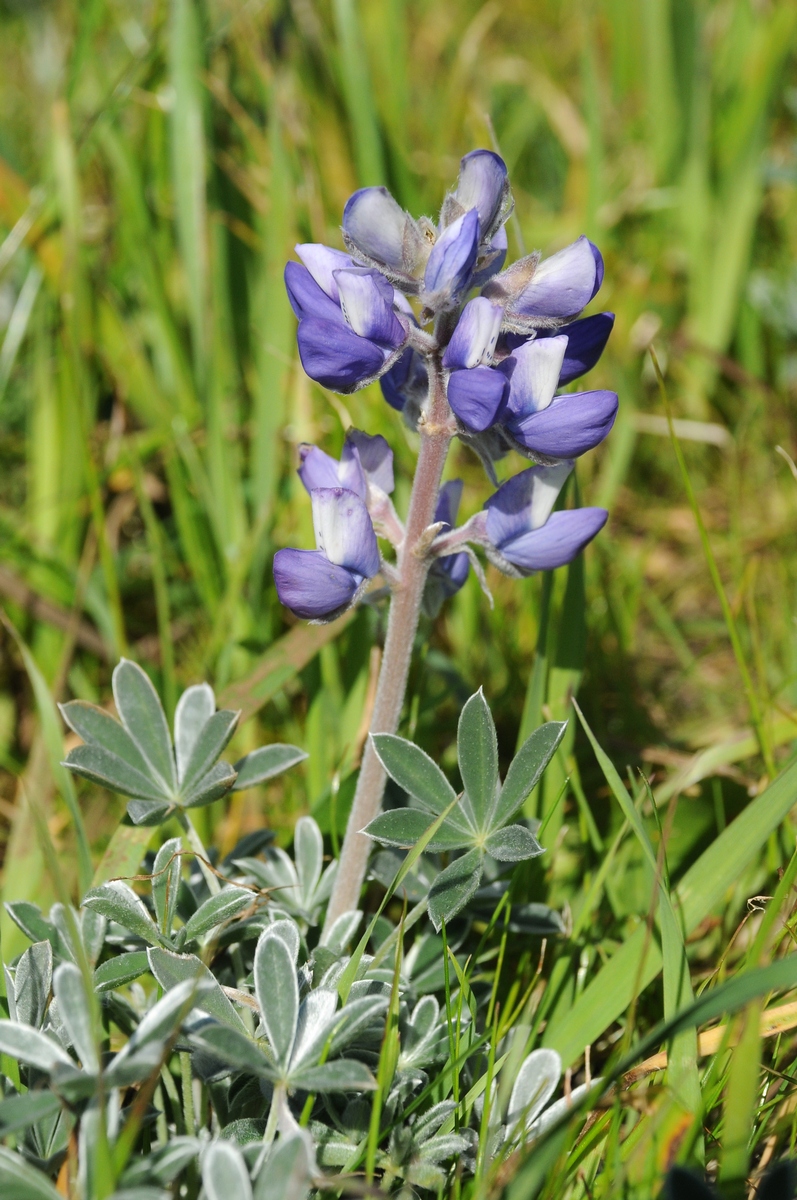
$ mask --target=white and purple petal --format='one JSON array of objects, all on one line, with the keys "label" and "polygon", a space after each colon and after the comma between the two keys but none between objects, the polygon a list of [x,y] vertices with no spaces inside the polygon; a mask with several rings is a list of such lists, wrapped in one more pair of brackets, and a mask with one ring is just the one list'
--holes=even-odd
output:
[{"label": "white and purple petal", "polygon": [[520,292],[511,298],[506,310],[513,315],[529,319],[563,319],[577,315],[595,295],[603,279],[603,261],[599,251],[586,236],[582,235],[576,242],[538,263],[530,280]]},{"label": "white and purple petal", "polygon": [[478,253],[479,237],[479,213],[473,208],[452,222],[442,233],[431,250],[424,275],[424,287],[428,297],[437,299],[437,303],[446,303],[456,299],[469,284]]},{"label": "white and purple petal", "polygon": [[553,337],[524,342],[499,368],[509,376],[510,383],[507,412],[517,419],[545,410],[552,402],[559,382],[561,369],[567,346],[567,337],[560,335]]},{"label": "white and purple petal", "polygon": [[477,268],[471,280],[471,287],[481,288],[503,268],[508,249],[508,239],[505,226],[501,226],[496,232],[486,247],[482,245],[477,263]]},{"label": "white and purple petal", "polygon": [[480,237],[485,238],[494,233],[496,224],[502,214],[509,188],[507,169],[503,159],[492,151],[481,149],[470,152],[461,159],[459,176],[454,196],[459,205],[466,211],[475,208],[478,213],[480,225]]},{"label": "white and purple petal", "polygon": [[[568,337],[568,342],[559,379],[559,387],[564,386],[585,374],[595,366],[602,354],[613,328],[615,317],[613,313],[605,312],[591,316],[562,327],[558,332]],[[547,333],[543,332],[537,338],[545,338]]]},{"label": "white and purple petal", "polygon": [[339,324],[345,324],[345,319],[339,305],[329,297],[313,278],[308,270],[299,263],[287,262],[284,273],[284,280],[290,304],[296,316],[301,320],[311,317],[327,320]]},{"label": "white and purple petal", "polygon": [[338,287],[334,275],[337,270],[355,267],[356,265],[350,255],[323,244],[305,243],[294,246],[296,253],[317,284],[335,303],[339,303]]},{"label": "white and purple petal", "polygon": [[503,309],[483,297],[476,297],[465,305],[443,357],[443,367],[448,370],[471,369],[478,366],[491,364],[503,316]]},{"label": "white and purple petal", "polygon": [[573,467],[573,462],[564,461],[553,466],[528,468],[507,480],[485,504],[487,514],[485,530],[489,541],[500,550],[509,542],[544,525],[550,516],[559,494]]},{"label": "white and purple petal", "polygon": [[350,429],[347,434],[343,457],[347,455],[347,449],[350,445],[355,451],[362,469],[368,482],[376,486],[388,496],[394,491],[393,453],[386,439],[381,435],[370,435],[360,430]]},{"label": "white and purple petal", "polygon": [[348,324],[358,335],[387,348],[395,350],[405,342],[407,337],[407,328],[399,319],[393,309],[393,288],[384,277],[374,270],[357,268],[336,270],[334,276],[338,288],[342,310]]},{"label": "white and purple petal", "polygon": [[275,554],[273,562],[273,574],[280,602],[301,618],[311,620],[327,619],[346,609],[354,598],[363,580],[361,576],[343,567],[331,563],[321,551],[311,551],[288,548],[280,550]]},{"label": "white and purple petal", "polygon": [[477,432],[483,432],[501,418],[509,389],[508,379],[503,372],[487,367],[477,367],[471,370],[455,370],[449,376],[447,394],[450,407],[459,419],[469,428]]},{"label": "white and purple petal", "polygon": [[589,507],[553,513],[545,525],[507,542],[501,547],[501,553],[511,564],[524,573],[553,569],[571,562],[604,526],[608,517],[608,512],[601,508]]},{"label": "white and purple petal", "polygon": [[570,393],[557,397],[549,407],[540,412],[519,418],[510,415],[505,424],[512,437],[525,449],[552,458],[573,459],[597,446],[611,431],[618,409],[618,399],[616,393],[608,391],[591,391],[579,393]]},{"label": "white and purple petal", "polygon": [[380,562],[376,536],[370,516],[364,503],[357,494],[343,487],[315,489],[311,494],[314,529],[317,547],[333,563],[369,579],[379,571]]},{"label": "white and purple petal", "polygon": [[377,375],[385,363],[385,355],[378,345],[356,334],[342,319],[339,325],[333,321],[307,318],[300,322],[297,333],[297,341],[302,365],[308,376],[331,390],[346,394],[355,390],[366,380]]}]

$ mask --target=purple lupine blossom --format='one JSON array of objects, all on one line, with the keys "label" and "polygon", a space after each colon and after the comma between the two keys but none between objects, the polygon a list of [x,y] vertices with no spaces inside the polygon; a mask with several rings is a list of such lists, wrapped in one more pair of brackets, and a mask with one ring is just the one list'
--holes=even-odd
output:
[{"label": "purple lupine blossom", "polygon": [[321,487],[310,491],[317,550],[282,549],[275,554],[273,568],[277,591],[281,602],[299,617],[316,621],[334,619],[357,599],[366,582],[379,572],[380,558],[373,524],[363,500],[353,491],[340,487]]},{"label": "purple lupine blossom", "polygon": [[385,438],[380,435],[371,436],[353,428],[347,434],[340,460],[336,460],[316,446],[303,444],[299,447],[300,465],[298,473],[305,487],[310,494],[316,489],[341,487],[352,491],[366,502],[369,486],[378,488],[386,495],[392,493],[394,487],[393,454]]},{"label": "purple lupine blossom", "polygon": [[[424,596],[424,608],[430,616],[435,616],[446,599],[454,595],[466,582],[470,566],[469,555],[463,550],[450,554],[437,557],[431,566]],[[463,480],[456,479],[443,484],[439,493],[435,515],[435,522],[444,522],[448,528],[452,528],[456,522],[463,489]]]},{"label": "purple lupine blossom", "polygon": [[552,511],[559,493],[573,466],[573,462],[561,462],[549,467],[532,467],[511,478],[487,501],[482,529],[493,552],[490,556],[497,565],[508,573],[526,575],[542,570],[549,570],[569,563],[602,528],[608,517],[606,509],[590,507],[556,512]]},{"label": "purple lupine blossom", "polygon": [[[467,542],[480,546],[502,570],[519,575],[569,562],[606,522],[606,512],[595,508],[553,513],[554,502],[575,458],[598,445],[611,429],[617,410],[617,395],[606,390],[556,394],[596,365],[615,322],[610,312],[577,319],[601,286],[604,268],[599,250],[584,236],[545,259],[534,253],[506,267],[506,222],[513,205],[505,164],[494,151],[476,150],[463,157],[456,185],[445,197],[437,223],[407,214],[384,187],[364,187],[353,194],[344,208],[342,230],[346,252],[314,243],[297,246],[300,262],[286,266],[286,286],[299,322],[298,343],[304,370],[325,386],[347,394],[379,378],[384,397],[413,430],[425,424],[427,432],[458,436],[477,453],[497,487],[493,464],[513,449],[540,465],[509,479],[461,530],[453,529],[462,485],[454,481],[440,489],[435,520],[412,552],[430,556],[424,605],[430,612],[464,583],[472,554]],[[365,582],[381,568],[375,537],[386,537],[398,551],[396,565],[381,563],[382,575],[390,588],[400,582],[406,532],[390,500],[393,484],[392,454],[386,440],[351,430],[338,461],[317,447],[301,446],[299,473],[319,513],[323,496],[346,496],[346,514],[328,518],[328,528],[316,521],[317,551],[280,551],[274,563],[281,596],[297,614],[327,618],[359,599]],[[434,535],[440,521],[448,530]]]},{"label": "purple lupine blossom", "polygon": [[324,246],[307,243],[296,248],[305,265],[289,262],[285,269],[285,282],[291,304],[299,320],[297,337],[302,365],[309,376],[330,389],[346,394],[365,386],[391,367],[406,345],[410,321],[404,312],[397,313],[397,298],[393,288],[379,271],[359,267],[348,255]]},{"label": "purple lupine blossom", "polygon": [[618,399],[614,392],[600,391],[555,395],[561,375],[569,339],[565,334],[524,342],[497,369],[509,379],[509,391],[504,412],[499,418],[512,446],[526,456],[559,459],[575,458],[598,445],[610,431],[617,413]]}]

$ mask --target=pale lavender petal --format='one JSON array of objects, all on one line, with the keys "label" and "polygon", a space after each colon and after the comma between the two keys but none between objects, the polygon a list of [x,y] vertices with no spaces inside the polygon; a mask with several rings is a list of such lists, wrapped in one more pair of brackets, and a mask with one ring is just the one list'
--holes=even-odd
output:
[{"label": "pale lavender petal", "polygon": [[549,518],[557,498],[573,466],[573,462],[562,462],[550,467],[531,467],[508,479],[484,505],[487,511],[486,532],[491,543],[500,549],[509,541],[544,525]]},{"label": "pale lavender petal", "polygon": [[345,319],[338,304],[333,301],[314,280],[307,269],[299,263],[289,262],[285,266],[284,278],[287,294],[294,312],[300,320],[310,317],[315,317],[334,322],[340,325],[345,325]]},{"label": "pale lavender petal", "polygon": [[583,234],[576,242],[539,263],[530,281],[508,306],[508,311],[523,317],[561,319],[574,316],[586,306],[596,293],[603,277],[603,263],[599,251]]},{"label": "pale lavender petal", "polygon": [[478,214],[475,207],[457,219],[443,231],[433,247],[427,263],[424,278],[424,287],[431,297],[442,293],[447,297],[457,297],[468,284],[477,258],[479,239],[479,223]]},{"label": "pale lavender petal", "polygon": [[300,322],[297,333],[298,346],[302,365],[308,376],[331,390],[343,393],[349,393],[365,380],[377,374],[385,362],[384,352],[376,345],[367,339],[359,336],[343,321],[339,324],[326,320],[307,318]]},{"label": "pale lavender petal", "polygon": [[455,414],[467,426],[477,432],[485,431],[500,418],[508,391],[508,381],[503,373],[488,367],[477,367],[472,370],[460,370],[452,372],[448,381],[448,401]]},{"label": "pale lavender petal", "polygon": [[350,444],[356,449],[362,469],[369,482],[373,483],[388,495],[392,493],[394,486],[393,453],[386,439],[381,435],[369,435],[361,430],[351,429],[347,432],[346,445]]},{"label": "pale lavender petal", "polygon": [[[557,332],[568,337],[568,342],[559,379],[559,387],[564,386],[585,374],[595,366],[605,347],[612,330],[615,318],[613,313],[607,312],[593,315],[563,327]],[[544,332],[538,334],[538,338],[544,338],[548,335]]]},{"label": "pale lavender petal", "polygon": [[547,409],[520,419],[507,419],[505,425],[517,442],[529,450],[549,457],[567,459],[578,457],[598,445],[611,431],[618,409],[618,397],[613,391],[592,391],[558,396]]},{"label": "pale lavender petal", "polygon": [[371,578],[378,572],[380,563],[376,536],[365,504],[354,492],[343,488],[325,488],[314,490],[311,494],[314,528],[317,546],[331,562],[355,572],[361,576]]},{"label": "pale lavender petal", "polygon": [[506,559],[524,573],[554,569],[570,562],[603,527],[608,517],[608,512],[601,508],[582,508],[553,513],[545,525],[503,544],[500,551]]},{"label": "pale lavender petal", "polygon": [[303,619],[316,620],[329,617],[348,607],[362,581],[361,577],[343,567],[332,564],[321,551],[310,551],[294,549],[283,549],[274,554],[273,571],[276,588],[281,603]]},{"label": "pale lavender petal", "polygon": [[497,340],[503,315],[503,307],[493,304],[485,297],[476,297],[465,305],[443,357],[443,367],[448,370],[473,368],[482,365],[490,365]]},{"label": "pale lavender petal", "polygon": [[336,270],[354,267],[356,265],[350,255],[322,244],[307,243],[294,246],[296,253],[315,281],[334,302],[339,303],[338,287],[333,275]]},{"label": "pale lavender petal", "polygon": [[455,526],[464,485],[461,479],[453,479],[442,485],[438,497],[435,514],[435,522],[444,522],[451,527]]},{"label": "pale lavender petal", "polygon": [[406,341],[407,330],[393,311],[393,287],[377,271],[354,268],[334,272],[339,291],[342,310],[349,325],[358,335],[391,349],[396,349]]},{"label": "pale lavender petal", "polygon": [[526,342],[515,351],[511,358],[502,363],[500,368],[508,374],[510,382],[507,412],[519,419],[547,408],[554,398],[567,345],[567,337],[558,336]]},{"label": "pale lavender petal", "polygon": [[308,492],[318,488],[332,488],[340,486],[339,462],[318,447],[302,443],[299,447],[300,465],[298,472],[300,479]]},{"label": "pale lavender petal", "polygon": [[475,150],[462,158],[457,186],[454,194],[457,201],[464,210],[476,209],[479,217],[481,238],[491,234],[500,215],[508,189],[507,169],[502,157],[488,150]]},{"label": "pale lavender petal", "polygon": [[384,187],[371,187],[358,190],[347,201],[343,216],[343,231],[350,241],[365,256],[398,272],[405,272],[409,265],[407,260],[415,224]]}]

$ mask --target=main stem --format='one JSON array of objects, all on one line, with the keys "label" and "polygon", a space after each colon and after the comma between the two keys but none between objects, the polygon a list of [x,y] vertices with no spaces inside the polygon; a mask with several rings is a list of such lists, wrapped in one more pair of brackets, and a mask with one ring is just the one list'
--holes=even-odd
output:
[{"label": "main stem", "polygon": [[[430,560],[421,547],[421,539],[434,520],[441,479],[451,439],[450,414],[439,359],[429,360],[429,397],[419,430],[421,443],[410,501],[404,541],[399,551],[397,565],[399,579],[393,590],[382,662],[371,724],[369,733],[396,733],[402,709],[412,652]],[[359,832],[380,812],[386,776],[369,737],[366,744],[322,937],[323,942],[336,918],[346,911],[357,909],[372,841]]]}]

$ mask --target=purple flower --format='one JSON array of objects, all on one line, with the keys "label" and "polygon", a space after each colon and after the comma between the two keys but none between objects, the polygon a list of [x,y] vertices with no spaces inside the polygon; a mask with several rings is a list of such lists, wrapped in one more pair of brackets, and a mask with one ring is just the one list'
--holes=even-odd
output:
[{"label": "purple flower", "polygon": [[500,156],[491,151],[480,149],[471,152],[463,157],[460,164],[460,172],[453,198],[464,212],[474,207],[478,212],[481,239],[491,240],[509,213],[509,183],[506,165]]},{"label": "purple flower", "polygon": [[541,262],[537,255],[531,255],[515,263],[487,284],[483,293],[489,298],[505,306],[505,327],[521,333],[538,327],[550,327],[575,317],[595,295],[603,281],[603,260],[597,247],[583,234],[577,241]]},{"label": "purple flower", "polygon": [[280,600],[299,617],[316,621],[333,619],[356,600],[366,580],[376,575],[381,565],[375,532],[365,504],[355,492],[339,487],[321,487],[311,491],[313,519],[317,550],[282,549],[276,553],[273,564],[274,578]]},{"label": "purple flower", "polygon": [[455,370],[449,377],[447,394],[450,407],[457,417],[469,429],[481,434],[501,419],[509,390],[507,376],[500,371],[485,367],[477,367],[471,370]]},{"label": "purple flower", "polygon": [[479,243],[479,218],[477,210],[473,208],[452,222],[441,234],[431,250],[424,274],[424,291],[423,298],[426,308],[432,311],[444,311],[456,305],[462,293],[468,288],[476,261]]},{"label": "purple flower", "polygon": [[[562,387],[585,374],[595,366],[602,354],[613,328],[615,317],[610,311],[591,316],[552,330],[539,330],[536,335],[537,340],[563,335],[568,339],[557,387]],[[516,350],[528,339],[522,334],[507,333],[500,336],[497,353],[504,358]]]},{"label": "purple flower", "polygon": [[357,267],[348,255],[323,245],[307,244],[296,247],[305,264],[287,263],[285,271],[285,282],[291,304],[300,322],[297,337],[302,365],[309,376],[334,391],[349,393],[371,382],[391,366],[406,343],[409,325],[408,318],[395,312],[396,292],[379,271]]},{"label": "purple flower", "polygon": [[[444,600],[454,595],[466,582],[470,566],[469,555],[462,550],[450,555],[443,555],[435,559],[430,569],[424,599],[424,608],[429,616],[436,616]],[[451,480],[443,485],[440,490],[436,507],[435,522],[445,522],[448,527],[455,526],[464,483],[460,480]]]},{"label": "purple flower", "polygon": [[465,305],[442,360],[443,367],[448,370],[468,369],[491,364],[503,316],[502,308],[483,297],[477,297]]},{"label": "purple flower", "polygon": [[584,508],[553,513],[553,508],[560,490],[572,468],[572,462],[563,462],[551,467],[532,467],[507,481],[487,502],[485,528],[488,541],[497,553],[495,560],[498,565],[525,576],[539,570],[549,570],[570,562],[600,530],[608,518],[607,510],[599,508]]},{"label": "purple flower", "polygon": [[410,292],[417,292],[420,286],[419,277],[428,252],[428,245],[419,225],[410,215],[403,211],[385,187],[369,187],[357,190],[348,200],[344,209],[342,226],[344,241],[351,253],[359,260],[382,269],[392,279]]},{"label": "purple flower", "polygon": [[369,483],[389,495],[394,489],[393,454],[385,438],[380,435],[371,436],[361,431],[351,429],[347,434],[340,461],[335,459],[316,446],[303,444],[299,447],[300,463],[298,473],[305,487],[310,494],[316,489],[342,487],[355,493],[361,500],[366,501]]},{"label": "purple flower", "polygon": [[557,459],[575,458],[593,448],[606,437],[614,422],[618,406],[617,394],[607,391],[571,393],[555,397],[568,345],[567,335],[560,334],[523,343],[498,369],[510,379],[509,394],[501,422],[513,445],[522,453]]},{"label": "purple flower", "polygon": [[410,424],[414,426],[428,390],[428,374],[422,358],[414,349],[406,349],[391,368],[380,377],[380,384],[385,400],[400,413],[409,410]]}]

